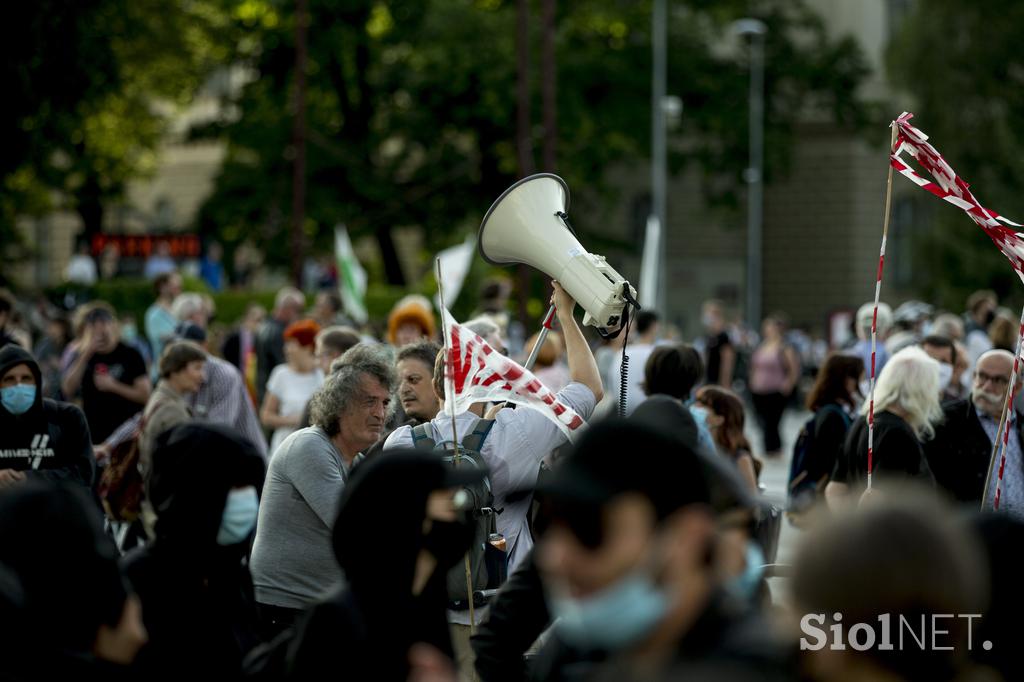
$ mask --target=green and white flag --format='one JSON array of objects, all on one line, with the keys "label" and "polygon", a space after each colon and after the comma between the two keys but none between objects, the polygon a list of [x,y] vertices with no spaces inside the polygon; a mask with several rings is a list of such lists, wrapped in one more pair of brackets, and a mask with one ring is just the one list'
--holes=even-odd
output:
[{"label": "green and white flag", "polygon": [[342,224],[335,226],[335,255],[338,272],[338,280],[339,292],[346,313],[356,322],[363,325],[369,320],[365,304],[365,297],[367,286],[367,275],[357,258],[353,248],[346,227]]}]

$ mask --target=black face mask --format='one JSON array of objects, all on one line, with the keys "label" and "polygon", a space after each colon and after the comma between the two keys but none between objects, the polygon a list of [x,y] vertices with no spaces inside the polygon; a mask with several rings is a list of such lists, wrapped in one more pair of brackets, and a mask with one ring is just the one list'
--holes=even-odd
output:
[{"label": "black face mask", "polygon": [[995,311],[990,310],[985,314],[985,319],[984,326],[987,327],[992,324],[996,316]]},{"label": "black face mask", "polygon": [[473,543],[475,527],[467,516],[451,522],[433,520],[431,528],[423,539],[423,548],[436,558],[439,568],[446,570],[457,563],[466,553]]}]

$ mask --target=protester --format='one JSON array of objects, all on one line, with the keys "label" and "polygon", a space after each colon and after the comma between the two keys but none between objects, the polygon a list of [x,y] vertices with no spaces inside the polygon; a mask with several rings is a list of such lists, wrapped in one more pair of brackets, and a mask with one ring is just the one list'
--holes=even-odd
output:
[{"label": "protester", "polygon": [[[547,336],[538,353],[534,367],[532,371],[541,383],[552,391],[556,392],[568,385],[570,378],[564,359],[565,348],[561,336],[558,332],[552,331]],[[539,336],[535,334],[526,341],[525,350],[531,351]]]},{"label": "protester", "polygon": [[305,297],[300,290],[290,287],[286,287],[278,291],[271,316],[265,320],[256,337],[257,376],[256,380],[257,394],[257,403],[262,405],[267,382],[272,370],[286,361],[284,353],[284,329],[299,319],[305,307]]},{"label": "protester", "polygon": [[954,384],[952,380],[955,372],[955,366],[958,359],[954,342],[946,337],[937,335],[930,335],[922,339],[920,346],[930,357],[939,363],[939,373],[940,401],[953,400],[959,398],[959,386]]},{"label": "protester", "polygon": [[70,258],[64,272],[64,280],[71,284],[86,287],[94,286],[98,278],[98,271],[96,261],[91,257],[89,242],[85,238],[78,240],[75,253]]},{"label": "protester", "polygon": [[197,662],[201,661],[203,676],[212,679],[238,679],[244,655],[260,642],[251,578],[245,560],[255,522],[264,475],[263,459],[251,444],[227,427],[213,424],[181,424],[158,436],[152,462],[152,474],[147,485],[147,495],[157,515],[155,539],[125,556],[122,567],[142,601],[142,614],[151,639],[136,661],[135,672],[139,680],[179,680],[195,675]]},{"label": "protester", "polygon": [[987,334],[994,349],[998,349],[1005,350],[1012,353],[1016,352],[1016,348],[1018,340],[1018,322],[1007,309],[999,308],[994,319],[987,329]]},{"label": "protester", "polygon": [[[660,319],[656,311],[644,310],[637,314],[633,326],[634,335],[628,340],[625,352],[629,359],[630,372],[627,381],[626,404],[626,415],[630,414],[643,401],[647,394],[642,385],[644,377],[643,370],[653,350],[660,331]],[[619,377],[621,369],[621,357],[614,366],[613,376]],[[620,382],[617,381],[615,385],[619,388]]]},{"label": "protester", "polygon": [[[497,352],[503,355],[508,355],[508,348],[501,327],[491,315],[481,315],[464,323],[462,325],[479,336]],[[532,343],[528,342],[527,349],[532,351]]]},{"label": "protester", "polygon": [[62,315],[58,315],[47,321],[46,326],[46,334],[35,346],[34,355],[39,364],[43,376],[42,391],[43,397],[58,400],[62,399],[61,388],[61,359],[64,352],[71,340],[71,330],[69,321]]},{"label": "protester", "polygon": [[144,268],[144,275],[146,279],[154,280],[158,275],[167,274],[175,271],[177,267],[172,255],[171,244],[167,241],[159,241],[156,245],[155,249],[146,260]]},{"label": "protester", "polygon": [[779,425],[787,404],[796,388],[800,375],[799,359],[795,351],[784,340],[784,324],[780,316],[770,316],[765,319],[762,326],[763,341],[755,350],[751,359],[749,387],[754,407],[763,432],[765,455],[770,458],[780,456],[782,446]]},{"label": "protester", "polygon": [[753,494],[758,493],[758,480],[759,464],[752,455],[750,445],[744,434],[744,407],[740,398],[731,391],[712,385],[706,385],[697,390],[696,403],[707,410],[706,422],[711,431],[718,452],[736,466],[737,470]]},{"label": "protester", "polygon": [[253,404],[241,374],[233,365],[209,352],[206,328],[186,322],[180,325],[177,331],[179,338],[194,340],[202,346],[207,355],[203,371],[203,379],[200,389],[186,398],[194,418],[201,420],[222,424],[233,428],[250,442],[263,457],[268,456],[265,438]]},{"label": "protester", "polygon": [[430,341],[425,341],[407,346],[399,350],[396,361],[396,368],[398,379],[398,398],[405,413],[413,425],[428,422],[438,414],[440,403],[433,386],[433,370],[438,354],[442,350],[439,345]]},{"label": "protester", "polygon": [[[968,656],[976,663],[994,670],[1005,680],[1015,680],[1020,670],[1019,644],[1024,636],[1024,626],[1019,616],[1019,606],[1024,600],[1024,589],[1019,576],[1021,553],[1024,548],[1024,521],[1004,514],[988,513],[974,516],[970,523],[970,530],[983,547],[987,564],[991,598],[973,633],[973,643],[983,643],[971,647]],[[983,642],[990,642],[992,646],[985,646]]]},{"label": "protester", "polygon": [[696,423],[699,447],[707,453],[716,453],[716,446],[706,420],[707,410],[689,402],[693,388],[704,375],[704,367],[699,353],[689,344],[667,344],[656,347],[651,353],[644,368],[644,378],[642,387],[648,397],[642,405],[655,396],[670,396],[682,404],[690,404],[690,412]]},{"label": "protester", "polygon": [[82,406],[88,421],[91,437],[97,443],[104,441],[115,429],[135,415],[149,399],[151,385],[143,359],[138,352],[121,343],[113,309],[106,302],[87,304],[83,319],[83,341],[73,354],[63,381],[62,390],[66,397],[71,398],[81,393]]},{"label": "protester", "polygon": [[[497,532],[505,537],[511,572],[526,555],[533,544],[527,525],[527,515],[530,505],[529,496],[513,500],[507,498],[515,491],[530,487],[536,482],[541,462],[553,450],[568,440],[561,430],[537,410],[522,408],[514,410],[504,409],[497,412],[493,423],[479,448],[480,455],[492,473],[490,480],[496,509],[504,509],[497,517]],[[552,298],[565,339],[572,382],[556,396],[584,419],[589,418],[602,394],[601,382],[593,356],[573,315],[576,303],[557,283],[553,283],[554,291]],[[445,355],[440,354],[434,367],[433,384],[441,409],[425,428],[434,443],[450,442],[454,436],[451,416],[446,414],[444,397]],[[468,607],[467,602],[458,610],[451,610],[449,620],[453,626],[453,640],[460,669],[464,672],[472,670],[472,651],[469,646],[470,625]],[[484,414],[485,404],[481,403],[456,416],[454,429],[460,443],[476,430]],[[389,436],[384,449],[410,448],[414,445],[412,427],[403,426]],[[475,616],[478,623],[485,615],[484,608],[475,608]]]},{"label": "protester", "polygon": [[172,306],[175,300],[182,293],[182,278],[177,272],[169,272],[156,277],[152,283],[157,296],[156,300],[146,311],[144,321],[145,334],[149,342],[153,358],[158,359],[162,356],[163,346],[173,337],[178,321],[172,311]]},{"label": "protester", "polygon": [[[428,645],[449,658],[453,654],[445,616],[447,600],[446,573],[464,557],[473,540],[473,526],[467,512],[457,509],[454,500],[456,491],[483,478],[486,472],[473,468],[452,469],[430,453],[394,452],[358,468],[343,490],[333,531],[333,550],[347,581],[345,587],[315,605],[297,626],[296,642],[291,651],[288,680],[319,679],[342,659],[345,676],[355,679],[406,680],[409,676],[409,653],[415,643]],[[383,507],[379,501],[386,498],[391,502]]]},{"label": "protester", "polygon": [[[913,479],[924,485],[934,485],[934,478],[922,449],[922,442],[935,436],[934,424],[941,420],[942,412],[938,398],[938,363],[917,347],[908,347],[893,356],[877,380],[874,398],[873,470],[875,487],[887,488],[893,481]],[[855,489],[859,493],[866,481],[868,461],[868,423],[869,402],[865,402],[861,409],[861,416],[848,431],[842,454],[838,459],[830,481],[826,488],[826,498],[837,500]]]},{"label": "protester", "polygon": [[200,262],[199,269],[199,274],[201,278],[213,292],[219,292],[223,290],[226,278],[222,262],[223,254],[223,247],[217,242],[211,242],[207,248],[206,253]]},{"label": "protester", "polygon": [[704,340],[706,365],[705,384],[716,384],[727,388],[732,385],[734,371],[737,359],[736,350],[727,332],[724,311],[724,304],[717,300],[710,300],[703,303],[701,322],[706,333]]},{"label": "protester", "polygon": [[430,340],[435,338],[436,325],[430,301],[421,295],[414,294],[403,297],[395,304],[388,316],[388,323],[387,340],[392,346],[400,347],[423,340]]},{"label": "protester", "polygon": [[941,313],[935,317],[931,330],[931,334],[942,336],[954,341],[965,341],[965,329],[963,321],[955,315],[950,313]]},{"label": "protester", "polygon": [[[360,356],[329,376],[311,400],[311,426],[297,431],[286,438],[271,458],[262,500],[251,562],[256,599],[267,640],[291,625],[300,611],[318,601],[330,590],[341,584],[342,577],[336,561],[331,554],[331,529],[336,517],[339,496],[349,477],[349,471],[356,457],[380,438],[384,428],[395,384],[393,364],[387,355],[362,352],[358,346],[348,352]],[[381,500],[382,504],[390,504],[394,500]]]},{"label": "protester", "polygon": [[872,359],[872,328],[874,320],[877,319],[876,329],[875,360],[876,375],[882,371],[891,354],[887,349],[886,343],[893,324],[893,313],[891,307],[883,302],[879,302],[876,319],[875,314],[875,307],[873,301],[864,304],[858,309],[855,320],[855,326],[857,341],[850,351],[861,359],[864,367],[870,368]]},{"label": "protester", "polygon": [[[987,599],[983,553],[961,525],[931,497],[903,491],[866,506],[859,513],[842,515],[816,528],[803,538],[793,565],[792,590],[801,631],[805,670],[814,682],[853,682],[863,680],[885,680],[895,682],[946,682],[987,679],[968,675],[968,646],[981,649],[977,616],[972,622],[963,616],[982,613]],[[891,620],[891,638],[897,646],[883,646],[886,616]],[[868,636],[863,627],[876,634],[876,645],[862,646]]]},{"label": "protester", "polygon": [[19,341],[9,332],[8,327],[16,310],[16,300],[12,294],[6,289],[0,287],[0,348],[10,344],[15,344],[20,345]]},{"label": "protester", "polygon": [[192,341],[174,341],[166,346],[159,362],[159,381],[144,410],[139,438],[139,466],[144,476],[148,478],[154,447],[159,435],[177,425],[189,421],[192,416],[184,396],[196,393],[201,386],[207,357],[206,351]]},{"label": "protester", "polygon": [[[742,588],[715,568],[721,550],[708,473],[694,452],[679,449],[674,440],[649,427],[613,420],[591,426],[553,477],[542,489],[554,507],[552,524],[538,544],[536,559],[553,614],[559,619],[532,665],[530,679],[547,680],[590,679],[739,679],[790,680],[795,673],[788,652],[772,639],[772,631],[751,609],[750,602],[737,597]],[[621,466],[623,452],[630,452],[630,466]]]},{"label": "protester", "polygon": [[3,633],[3,662],[0,666],[0,677],[7,680],[107,680],[129,679],[128,667],[147,638],[138,598],[130,593],[117,564],[117,551],[103,530],[100,513],[86,491],[75,484],[32,482],[0,494],[0,577],[0,607],[0,629]]},{"label": "protester", "polygon": [[834,353],[828,356],[805,403],[806,408],[814,414],[803,428],[794,447],[794,458],[800,458],[790,482],[790,495],[799,497],[799,490],[807,490],[812,496],[808,499],[796,499],[794,512],[803,512],[824,498],[824,493],[837,461],[841,457],[846,436],[854,414],[864,398],[861,387],[865,377],[864,363],[859,356]]},{"label": "protester", "polygon": [[[920,301],[907,301],[899,306],[895,311],[893,316],[894,328],[885,345],[887,353],[890,357],[904,348],[918,343],[924,335],[924,328],[929,322],[933,309],[931,305]],[[870,370],[870,361],[865,363],[865,369]]]},{"label": "protester", "polygon": [[996,294],[990,290],[980,290],[972,293],[968,298],[966,303],[967,309],[963,316],[963,333],[959,340],[963,340],[968,349],[969,361],[972,367],[982,353],[994,348],[988,334],[988,329],[995,319],[998,306],[998,300]]},{"label": "protester", "polygon": [[341,326],[351,326],[352,322],[343,313],[343,302],[337,293],[330,291],[320,291],[316,295],[310,315],[322,328]]},{"label": "protester", "polygon": [[91,488],[95,478],[96,464],[85,415],[78,407],[43,397],[41,372],[31,353],[12,343],[0,349],[0,490],[30,480],[65,481]]},{"label": "protester", "polygon": [[303,412],[311,397],[324,380],[324,374],[318,365],[314,356],[315,339],[320,330],[316,322],[312,320],[302,320],[291,325],[284,331],[286,364],[276,366],[270,375],[260,413],[261,421],[266,428],[274,429],[269,450],[271,456],[284,439],[300,426]]},{"label": "protester", "polygon": [[332,363],[350,349],[361,342],[358,332],[350,327],[342,326],[331,326],[320,330],[316,337],[315,346],[315,355],[318,365],[325,376],[330,373]]},{"label": "protester", "polygon": [[[982,355],[977,362],[970,398],[949,403],[943,406],[943,421],[937,425],[935,438],[925,444],[925,453],[938,485],[956,501],[969,504],[976,508],[982,501],[995,440],[1000,425],[1014,359],[1013,354],[1002,350],[992,350]],[[1007,441],[1007,460],[1003,476],[1000,509],[1024,517],[1024,436],[1021,413],[1014,408],[1009,416],[1011,433]],[[999,466],[998,460],[992,474],[986,506],[992,508]],[[1018,376],[1017,391],[1022,387]]]}]

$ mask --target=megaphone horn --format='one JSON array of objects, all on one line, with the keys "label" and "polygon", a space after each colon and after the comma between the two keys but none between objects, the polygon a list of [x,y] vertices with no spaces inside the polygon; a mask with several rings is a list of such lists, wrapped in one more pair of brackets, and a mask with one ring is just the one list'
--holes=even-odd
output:
[{"label": "megaphone horn", "polygon": [[481,224],[478,237],[478,250],[484,260],[495,265],[523,263],[536,268],[559,282],[585,311],[584,323],[606,330],[617,330],[623,322],[626,305],[636,305],[636,290],[600,256],[587,251],[568,227],[567,219],[570,197],[568,186],[561,177],[548,173],[540,173],[521,179],[505,190],[487,211]]}]

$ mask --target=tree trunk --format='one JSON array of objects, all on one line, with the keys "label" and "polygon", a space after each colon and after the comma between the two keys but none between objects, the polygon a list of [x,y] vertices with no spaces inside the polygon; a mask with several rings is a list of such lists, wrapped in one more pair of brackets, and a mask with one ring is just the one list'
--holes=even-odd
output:
[{"label": "tree trunk", "polygon": [[291,278],[297,287],[302,288],[304,257],[304,234],[306,187],[306,84],[308,13],[308,0],[296,0],[295,69],[294,117],[292,143],[294,153],[293,168],[293,184],[291,234]]},{"label": "tree trunk", "polygon": [[542,88],[542,113],[544,133],[542,151],[543,168],[545,172],[556,172],[557,126],[557,102],[556,98],[557,76],[557,69],[555,47],[556,25],[556,0],[542,0],[542,56],[541,60]]},{"label": "tree trunk", "polygon": [[[531,125],[530,60],[529,56],[530,40],[529,24],[530,16],[530,0],[517,0],[517,26],[516,41],[517,63],[517,127],[516,132],[518,165],[520,177],[525,177],[535,172],[535,167],[532,144]],[[528,327],[528,302],[531,280],[531,267],[521,264],[516,267],[517,312],[520,323],[526,328]]]}]

